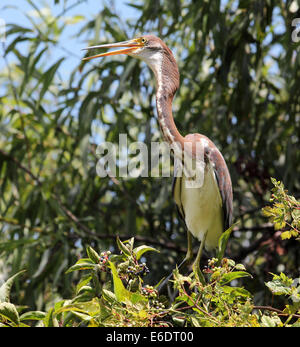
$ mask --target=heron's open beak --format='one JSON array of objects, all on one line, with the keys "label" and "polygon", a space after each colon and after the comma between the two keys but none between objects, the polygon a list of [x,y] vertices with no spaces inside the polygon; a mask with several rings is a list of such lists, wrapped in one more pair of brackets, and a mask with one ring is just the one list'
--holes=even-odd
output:
[{"label": "heron's open beak", "polygon": [[122,49],[113,51],[95,55],[93,56],[83,58],[82,60],[88,60],[100,57],[122,54],[127,54],[133,52],[137,49],[144,46],[144,44],[138,39],[132,39],[134,40],[130,40],[116,43],[112,44],[106,44],[94,46],[89,46],[91,47],[84,48],[84,50],[96,49],[103,48],[117,48],[121,47],[125,49]]}]

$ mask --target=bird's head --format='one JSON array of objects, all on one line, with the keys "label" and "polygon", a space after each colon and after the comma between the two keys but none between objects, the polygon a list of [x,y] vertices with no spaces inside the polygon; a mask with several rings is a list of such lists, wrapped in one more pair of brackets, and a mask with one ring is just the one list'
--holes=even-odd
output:
[{"label": "bird's head", "polygon": [[148,66],[152,69],[159,83],[166,79],[174,86],[174,92],[178,88],[179,80],[179,74],[176,62],[171,51],[161,39],[153,35],[145,35],[131,40],[115,43],[98,45],[85,48],[85,50],[97,49],[122,48],[117,50],[107,52],[83,58],[83,60],[88,60],[101,57],[124,54],[140,59],[146,62]]}]

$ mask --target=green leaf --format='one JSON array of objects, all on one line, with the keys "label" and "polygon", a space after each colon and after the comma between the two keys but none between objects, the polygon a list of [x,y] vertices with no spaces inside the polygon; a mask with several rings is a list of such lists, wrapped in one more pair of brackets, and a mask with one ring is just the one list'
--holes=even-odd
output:
[{"label": "green leaf", "polygon": [[242,271],[235,271],[233,272],[227,273],[223,275],[222,276],[220,280],[220,284],[223,285],[232,281],[233,280],[244,277],[252,277],[248,272]]},{"label": "green leaf", "polygon": [[251,297],[251,293],[245,289],[240,287],[233,287],[224,285],[222,288],[222,290],[226,293],[230,293],[236,295],[234,296],[239,296],[247,298],[247,297]]},{"label": "green leaf", "polygon": [[285,274],[281,273],[280,275],[275,275],[273,276],[273,280],[265,283],[266,285],[274,295],[289,295],[292,293],[292,289],[291,287],[293,280],[287,277]]},{"label": "green leaf", "polygon": [[116,297],[119,302],[125,302],[131,299],[132,293],[125,288],[123,284],[121,279],[119,278],[116,267],[115,266],[112,262],[109,262],[113,278],[114,288],[114,293]]},{"label": "green leaf", "polygon": [[264,315],[263,315],[261,319],[261,322],[263,327],[275,327],[280,324],[281,324],[281,321],[279,317],[277,316],[272,317]]},{"label": "green leaf", "polygon": [[48,69],[43,75],[43,81],[42,79],[43,84],[42,89],[40,93],[40,97],[39,101],[41,101],[44,95],[49,89],[49,87],[55,75],[55,74],[63,60],[65,59],[63,58],[61,58]]},{"label": "green leaf", "polygon": [[129,247],[130,253],[132,253],[134,242],[134,237],[131,238],[122,242],[125,244],[126,244],[126,245],[128,249],[128,245]]},{"label": "green leaf", "polygon": [[54,308],[51,308],[43,320],[45,326],[48,327],[58,327],[59,325],[54,313]]},{"label": "green leaf", "polygon": [[85,258],[83,262],[82,259],[78,261],[65,272],[66,274],[71,272],[73,271],[84,270],[93,269],[96,265],[90,259],[86,259]]},{"label": "green leaf", "polygon": [[51,256],[52,252],[52,250],[50,249],[46,249],[42,256],[39,266],[35,273],[32,276],[32,278],[36,278],[42,274],[45,270],[49,264],[49,260]]},{"label": "green leaf", "polygon": [[60,307],[56,312],[55,310],[55,315],[57,315],[63,312],[67,312],[69,311],[74,312],[72,313],[78,312],[92,316],[93,316],[99,313],[100,308],[99,307],[99,302],[97,298],[93,298],[92,300],[84,302],[76,303],[71,303],[71,304]]},{"label": "green leaf", "polygon": [[19,315],[16,308],[12,303],[7,302],[3,302],[1,303],[0,304],[0,316],[1,316],[7,319],[12,322],[16,325],[19,325],[20,323]]},{"label": "green leaf", "polygon": [[144,253],[150,251],[158,252],[159,254],[159,251],[152,247],[144,245],[137,247],[134,249],[133,248],[133,252],[135,255],[137,260],[139,260]]},{"label": "green leaf", "polygon": [[9,302],[11,288],[15,279],[22,273],[26,271],[27,270],[22,270],[20,271],[8,279],[0,288],[0,303],[3,302]]},{"label": "green leaf", "polygon": [[93,263],[98,264],[99,262],[100,256],[98,254],[92,247],[88,246],[87,245],[86,251],[88,255],[88,256]]},{"label": "green leaf", "polygon": [[289,239],[292,237],[292,233],[289,231],[284,231],[286,232],[282,232],[281,235],[282,240]]},{"label": "green leaf", "polygon": [[141,293],[136,292],[134,293],[130,293],[132,294],[131,297],[131,303],[134,304],[143,302],[147,302],[148,301],[147,298],[140,294]]},{"label": "green leaf", "polygon": [[127,247],[119,238],[117,235],[117,243],[118,247],[125,255],[130,256],[131,254],[130,250]]},{"label": "green leaf", "polygon": [[196,317],[192,316],[190,317],[192,325],[192,326],[197,327],[201,327],[201,325],[199,321]]},{"label": "green leaf", "polygon": [[76,286],[76,294],[78,294],[80,292],[81,288],[86,286],[92,279],[92,276],[89,274],[85,275],[87,276],[82,276],[81,280],[80,281]]},{"label": "green leaf", "polygon": [[115,303],[117,300],[117,299],[116,295],[112,292],[108,290],[104,289],[102,289],[102,295],[105,300],[111,303]]},{"label": "green leaf", "polygon": [[20,321],[29,320],[42,320],[46,317],[46,313],[41,311],[30,311],[23,313],[20,317]]},{"label": "green leaf", "polygon": [[218,267],[220,265],[221,261],[224,256],[228,240],[233,229],[237,224],[236,222],[235,224],[234,224],[224,232],[222,234],[219,239],[218,246],[217,254],[216,256],[218,260],[217,263]]}]

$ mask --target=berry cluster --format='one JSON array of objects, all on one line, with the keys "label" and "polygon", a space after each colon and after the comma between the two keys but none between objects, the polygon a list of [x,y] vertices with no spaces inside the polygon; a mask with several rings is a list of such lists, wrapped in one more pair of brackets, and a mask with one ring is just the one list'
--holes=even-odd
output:
[{"label": "berry cluster", "polygon": [[136,264],[133,266],[128,266],[127,270],[127,274],[135,276],[145,276],[148,272],[149,274],[149,270],[145,263],[141,263],[143,264]]},{"label": "berry cluster", "polygon": [[155,298],[158,296],[158,292],[157,290],[153,288],[153,286],[146,285],[145,287],[142,287],[142,294],[143,294],[150,297]]},{"label": "berry cluster", "polygon": [[107,267],[109,255],[112,253],[109,251],[103,251],[105,252],[101,252],[99,260],[99,264],[101,267],[101,271],[107,272],[108,271]]},{"label": "berry cluster", "polygon": [[165,305],[159,301],[157,300],[152,300],[151,305],[154,309],[158,310],[160,309],[164,309],[165,307]]},{"label": "berry cluster", "polygon": [[203,272],[206,273],[213,273],[214,271],[215,265],[217,261],[217,259],[215,258],[213,258],[208,261],[208,265],[206,266],[204,266]]},{"label": "berry cluster", "polygon": [[164,309],[165,307],[165,305],[157,299],[159,295],[157,290],[153,288],[153,286],[146,285],[146,286],[141,288],[142,294],[143,294],[149,297],[149,302],[152,308],[157,309],[155,310]]}]

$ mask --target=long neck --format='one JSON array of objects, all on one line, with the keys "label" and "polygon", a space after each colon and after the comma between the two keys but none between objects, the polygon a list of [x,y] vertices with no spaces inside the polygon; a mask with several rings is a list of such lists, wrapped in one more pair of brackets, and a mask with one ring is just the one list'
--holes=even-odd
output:
[{"label": "long neck", "polygon": [[182,146],[184,140],[177,128],[175,124],[172,112],[172,102],[175,94],[179,86],[179,74],[177,65],[175,60],[172,55],[164,53],[161,62],[160,66],[154,70],[157,85],[156,100],[158,115],[158,119],[160,126],[161,130],[165,140],[171,145],[178,143]]}]

